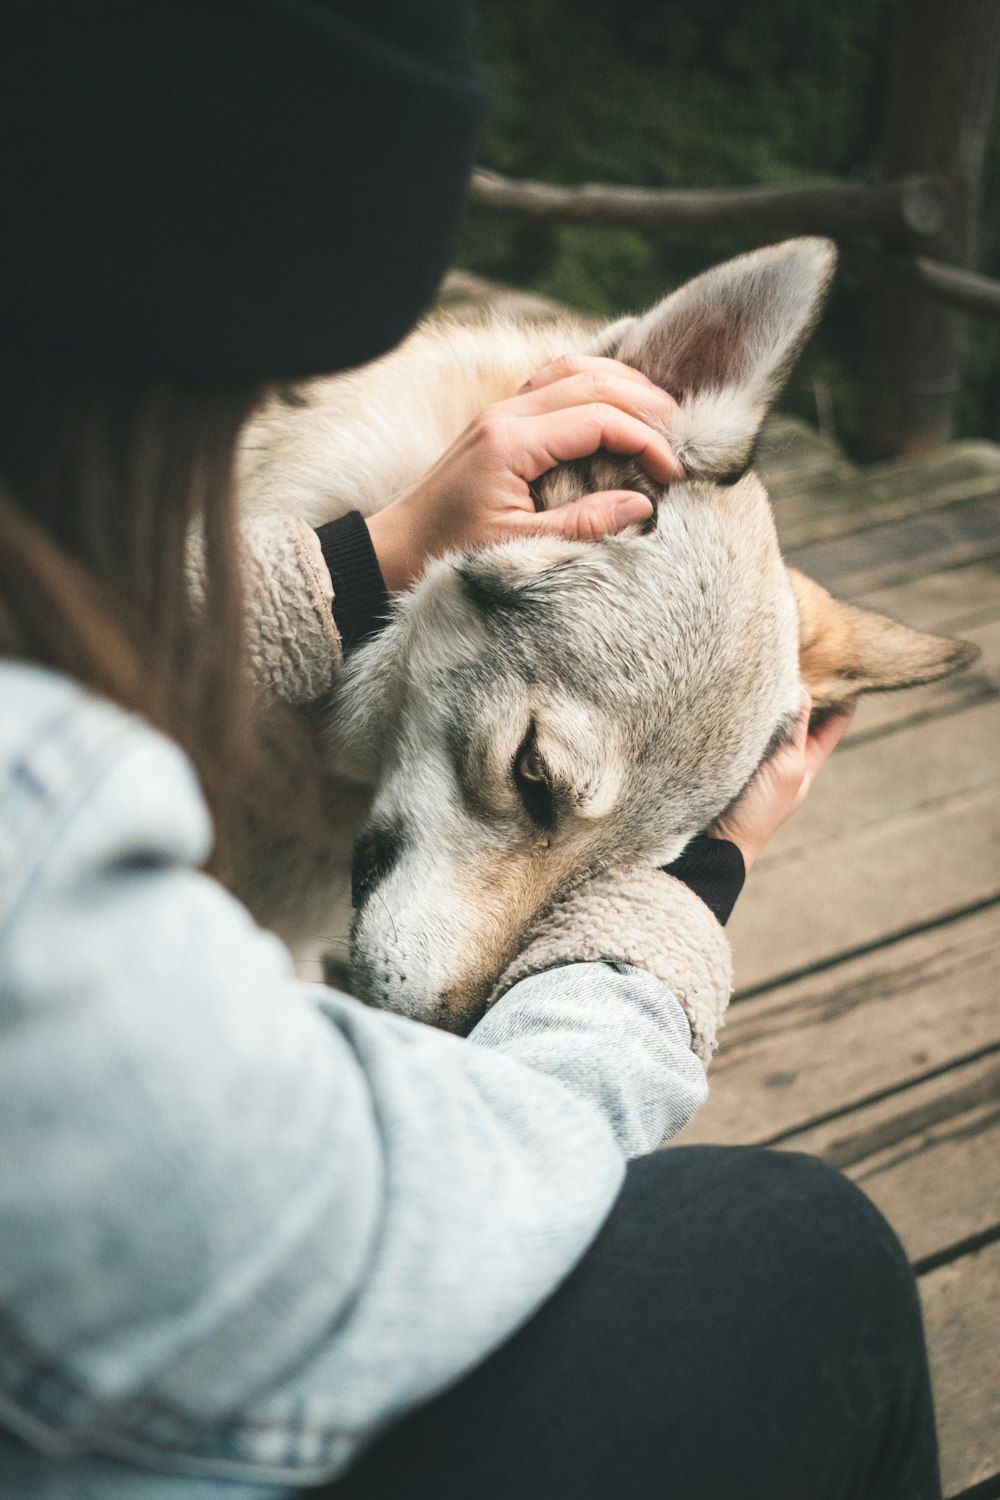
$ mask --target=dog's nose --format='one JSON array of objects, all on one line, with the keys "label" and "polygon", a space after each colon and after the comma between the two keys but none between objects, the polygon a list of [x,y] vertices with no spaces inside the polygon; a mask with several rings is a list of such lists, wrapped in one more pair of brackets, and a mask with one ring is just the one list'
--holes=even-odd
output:
[{"label": "dog's nose", "polygon": [[376,825],[371,827],[362,835],[354,851],[352,874],[352,905],[356,910],[360,909],[379,883],[388,875],[400,857],[404,844],[402,829],[397,825]]}]

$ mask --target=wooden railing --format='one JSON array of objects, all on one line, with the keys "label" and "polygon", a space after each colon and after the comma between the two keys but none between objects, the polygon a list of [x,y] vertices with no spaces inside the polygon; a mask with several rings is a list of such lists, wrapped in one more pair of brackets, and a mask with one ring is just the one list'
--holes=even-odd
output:
[{"label": "wooden railing", "polygon": [[[940,233],[948,221],[952,194],[945,179],[922,174],[883,184],[860,185],[833,180],[779,187],[755,187],[721,190],[671,190],[591,184],[571,187],[511,178],[480,168],[473,175],[471,197],[478,204],[534,219],[641,230],[663,239],[730,234],[750,235],[817,234],[840,240],[872,238],[888,244],[917,246]],[[896,253],[869,262],[892,271],[940,300],[984,316],[1000,318],[1000,281],[914,254]]]},{"label": "wooden railing", "polygon": [[591,184],[573,187],[510,179],[480,168],[473,177],[472,200],[491,209],[544,220],[636,229],[661,238],[705,237],[720,234],[760,238],[816,232],[841,242],[849,265],[859,269],[871,292],[865,359],[866,456],[877,458],[924,451],[952,434],[954,404],[960,381],[964,314],[1000,318],[1000,282],[977,273],[984,152],[1000,75],[1000,3],[996,0],[900,0],[887,80],[888,103],[880,181],[868,184],[828,181],[777,187],[752,187],[718,190],[678,190]]}]

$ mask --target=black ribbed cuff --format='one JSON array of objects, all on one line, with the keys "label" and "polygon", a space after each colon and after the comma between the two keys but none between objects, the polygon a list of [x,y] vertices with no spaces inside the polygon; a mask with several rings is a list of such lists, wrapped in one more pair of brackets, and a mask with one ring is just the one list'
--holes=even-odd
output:
[{"label": "black ribbed cuff", "polygon": [[702,834],[695,837],[676,860],[664,868],[664,872],[673,876],[689,887],[711,910],[722,926],[726,925],[745,881],[746,871],[741,850],[733,843]]},{"label": "black ribbed cuff", "polygon": [[316,530],[333,585],[332,613],[345,655],[377,634],[387,623],[390,612],[389,597],[366,523],[360,512],[352,511],[335,520],[324,524]]}]

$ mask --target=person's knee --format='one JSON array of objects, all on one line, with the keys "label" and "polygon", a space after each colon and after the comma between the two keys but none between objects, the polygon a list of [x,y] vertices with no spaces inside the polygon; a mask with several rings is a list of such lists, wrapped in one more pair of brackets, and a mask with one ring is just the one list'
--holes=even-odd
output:
[{"label": "person's knee", "polygon": [[742,1272],[754,1265],[763,1281],[791,1281],[827,1291],[832,1298],[869,1305],[881,1297],[891,1298],[908,1317],[917,1303],[907,1258],[892,1228],[867,1196],[837,1169],[811,1155],[760,1148],[699,1146],[675,1149],[631,1164],[627,1186],[633,1199],[657,1200],[665,1222],[660,1244],[668,1247],[679,1219],[697,1239],[704,1264],[715,1264],[721,1277],[730,1278],[734,1261]]},{"label": "person's knee", "polygon": [[751,1148],[713,1165],[713,1192],[723,1206],[728,1202],[743,1256],[753,1263],[761,1286],[770,1285],[774,1305],[800,1311],[819,1337],[837,1341],[837,1326],[848,1344],[858,1337],[874,1356],[908,1359],[922,1344],[922,1327],[915,1282],[905,1253],[893,1229],[870,1199],[844,1174],[819,1158],[801,1153]]},{"label": "person's knee", "polygon": [[822,1261],[831,1256],[839,1262],[849,1261],[859,1275],[911,1279],[906,1255],[893,1229],[869,1197],[836,1167],[805,1153],[759,1149],[749,1150],[743,1169],[756,1214],[774,1217],[784,1226],[784,1233],[804,1251]]}]

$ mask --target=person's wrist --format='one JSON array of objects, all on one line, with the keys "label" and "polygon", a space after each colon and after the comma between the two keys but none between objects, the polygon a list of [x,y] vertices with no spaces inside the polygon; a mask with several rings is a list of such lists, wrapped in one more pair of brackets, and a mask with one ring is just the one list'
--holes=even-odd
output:
[{"label": "person's wrist", "polygon": [[329,608],[345,655],[380,631],[388,621],[391,611],[388,591],[365,519],[359,511],[352,511],[315,529],[330,584]]},{"label": "person's wrist", "polygon": [[726,925],[744,884],[746,867],[740,847],[730,839],[713,832],[696,835],[676,860],[662,868],[664,872],[685,884],[712,912],[721,925]]},{"label": "person's wrist", "polygon": [[761,853],[763,845],[744,833],[735,831],[720,824],[713,826],[706,830],[706,836],[713,839],[729,843],[738,848],[742,857],[745,871],[749,871]]},{"label": "person's wrist", "polygon": [[401,592],[409,588],[420,574],[424,560],[414,542],[414,528],[407,500],[404,495],[372,516],[365,518],[374,551],[387,589],[391,593]]}]

